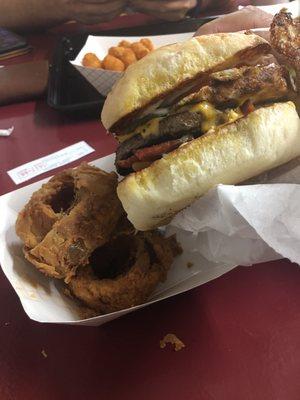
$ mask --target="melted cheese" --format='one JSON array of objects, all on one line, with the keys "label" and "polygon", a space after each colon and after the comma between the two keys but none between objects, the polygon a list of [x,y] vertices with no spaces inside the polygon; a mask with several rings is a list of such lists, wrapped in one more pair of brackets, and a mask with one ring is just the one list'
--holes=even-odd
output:
[{"label": "melted cheese", "polygon": [[190,108],[190,112],[194,112],[201,113],[203,117],[204,120],[201,124],[201,128],[203,132],[205,132],[214,127],[217,125],[217,117],[218,113],[216,109],[211,103],[204,101],[201,102],[194,105]]},{"label": "melted cheese", "polygon": [[[203,120],[201,124],[201,128],[202,132],[206,132],[210,129],[220,124],[219,120],[223,120],[226,123],[233,122],[237,119],[243,116],[240,108],[232,109],[222,112],[218,110],[210,103],[206,101],[202,101],[196,104],[188,105],[184,106],[178,110],[179,112],[188,111],[194,113],[201,113],[203,117]],[[118,139],[121,143],[127,140],[136,135],[140,134],[144,138],[151,136],[159,135],[159,122],[164,117],[157,117],[149,121],[144,124],[139,126],[131,133],[124,135],[119,136]]]},{"label": "melted cheese", "polygon": [[149,136],[154,136],[159,134],[159,121],[163,118],[153,118],[153,119],[149,121],[144,124],[139,126],[131,133],[124,135],[118,137],[119,142],[124,142],[124,141],[129,139],[134,136],[139,134],[144,138],[148,137]]},{"label": "melted cheese", "polygon": [[213,119],[215,118],[217,113],[216,109],[213,105],[208,102],[204,101],[203,101],[201,102],[200,102],[191,106],[189,111],[192,112],[194,112],[201,113],[205,119],[210,120],[208,119]]},{"label": "melted cheese", "polygon": [[238,119],[242,117],[243,115],[243,114],[240,109],[241,108],[235,108],[237,109],[232,109],[227,112],[227,122],[229,123],[233,122]]},{"label": "melted cheese", "polygon": [[121,143],[129,139],[135,135],[135,132],[133,132],[131,133],[117,136],[116,138],[119,142],[120,143]]},{"label": "melted cheese", "polygon": [[159,121],[163,118],[154,118],[141,127],[138,128],[139,133],[141,134],[143,138],[145,138],[151,135],[155,135],[159,134]]},{"label": "melted cheese", "polygon": [[201,113],[204,119],[201,125],[202,132],[206,132],[210,129],[215,127],[220,124],[220,120],[222,120],[226,123],[231,123],[238,119],[244,116],[239,107],[235,109],[230,109],[223,112],[218,110],[209,102],[204,101],[194,105],[190,108],[190,112],[197,112]]}]

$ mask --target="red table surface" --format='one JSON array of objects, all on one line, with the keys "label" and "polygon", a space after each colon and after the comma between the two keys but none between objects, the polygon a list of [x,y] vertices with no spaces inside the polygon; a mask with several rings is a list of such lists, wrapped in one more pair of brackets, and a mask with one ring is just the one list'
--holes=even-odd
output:
[{"label": "red table surface", "polygon": [[[35,323],[26,316],[15,293],[1,271],[0,280],[0,399],[128,399],[133,400],[137,399],[264,400],[300,400],[300,268],[296,265],[283,260],[250,267],[240,267],[213,281],[189,292],[156,304],[100,327],[77,327]],[[0,186],[1,194],[17,189],[5,171],[82,140],[90,144],[96,151],[84,159],[91,160],[111,153],[115,147],[115,141],[105,133],[98,120],[75,120],[49,109],[44,100],[0,107],[0,128],[12,126],[16,127],[10,138],[0,138]],[[187,346],[179,352],[159,348],[159,340],[169,332],[176,334]],[[36,37],[31,40],[37,46],[42,43],[47,49],[46,38]],[[45,50],[36,51],[25,59],[37,58],[46,54]],[[34,180],[52,175],[52,171]],[[46,359],[42,354],[42,349],[47,355]]]}]

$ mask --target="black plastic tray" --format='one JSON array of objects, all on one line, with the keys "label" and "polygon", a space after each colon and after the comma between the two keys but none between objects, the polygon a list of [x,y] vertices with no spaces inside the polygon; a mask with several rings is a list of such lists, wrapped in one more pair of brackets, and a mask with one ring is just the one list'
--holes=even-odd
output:
[{"label": "black plastic tray", "polygon": [[77,34],[63,37],[57,46],[49,70],[48,97],[47,99],[48,105],[62,112],[75,113],[81,110],[81,115],[84,113],[97,113],[98,115],[105,100],[105,97],[98,93],[94,87],[68,62],[75,58],[83,46],[89,34],[100,36],[115,36],[119,37],[126,36],[145,36],[177,33],[192,32],[196,31],[198,27],[212,19],[201,19],[191,18],[178,22],[173,22],[118,29],[92,33]]}]

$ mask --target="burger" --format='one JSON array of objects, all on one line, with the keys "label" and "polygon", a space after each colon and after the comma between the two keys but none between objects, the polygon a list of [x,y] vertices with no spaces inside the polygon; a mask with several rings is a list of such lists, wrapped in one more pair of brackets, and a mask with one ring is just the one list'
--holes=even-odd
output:
[{"label": "burger", "polygon": [[127,69],[122,78],[116,84],[106,99],[101,115],[103,124],[108,131],[114,134],[119,142],[115,162],[118,173],[126,177],[118,185],[117,192],[129,219],[138,230],[148,230],[167,224],[173,216],[217,184],[237,184],[287,162],[300,155],[300,121],[294,103],[288,100],[289,87],[284,69],[276,61],[269,43],[252,32],[214,34],[196,37],[183,42],[162,47],[154,51]]}]

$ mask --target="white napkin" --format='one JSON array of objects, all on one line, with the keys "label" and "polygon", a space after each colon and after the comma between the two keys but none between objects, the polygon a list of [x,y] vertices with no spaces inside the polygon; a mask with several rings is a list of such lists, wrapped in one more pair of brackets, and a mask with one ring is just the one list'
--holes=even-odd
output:
[{"label": "white napkin", "polygon": [[189,249],[211,261],[228,265],[250,265],[283,257],[300,264],[300,160],[298,159],[287,164],[257,178],[257,183],[266,181],[270,183],[243,186],[219,185],[175,217],[168,228],[167,232],[176,232],[184,242],[189,243]]}]

